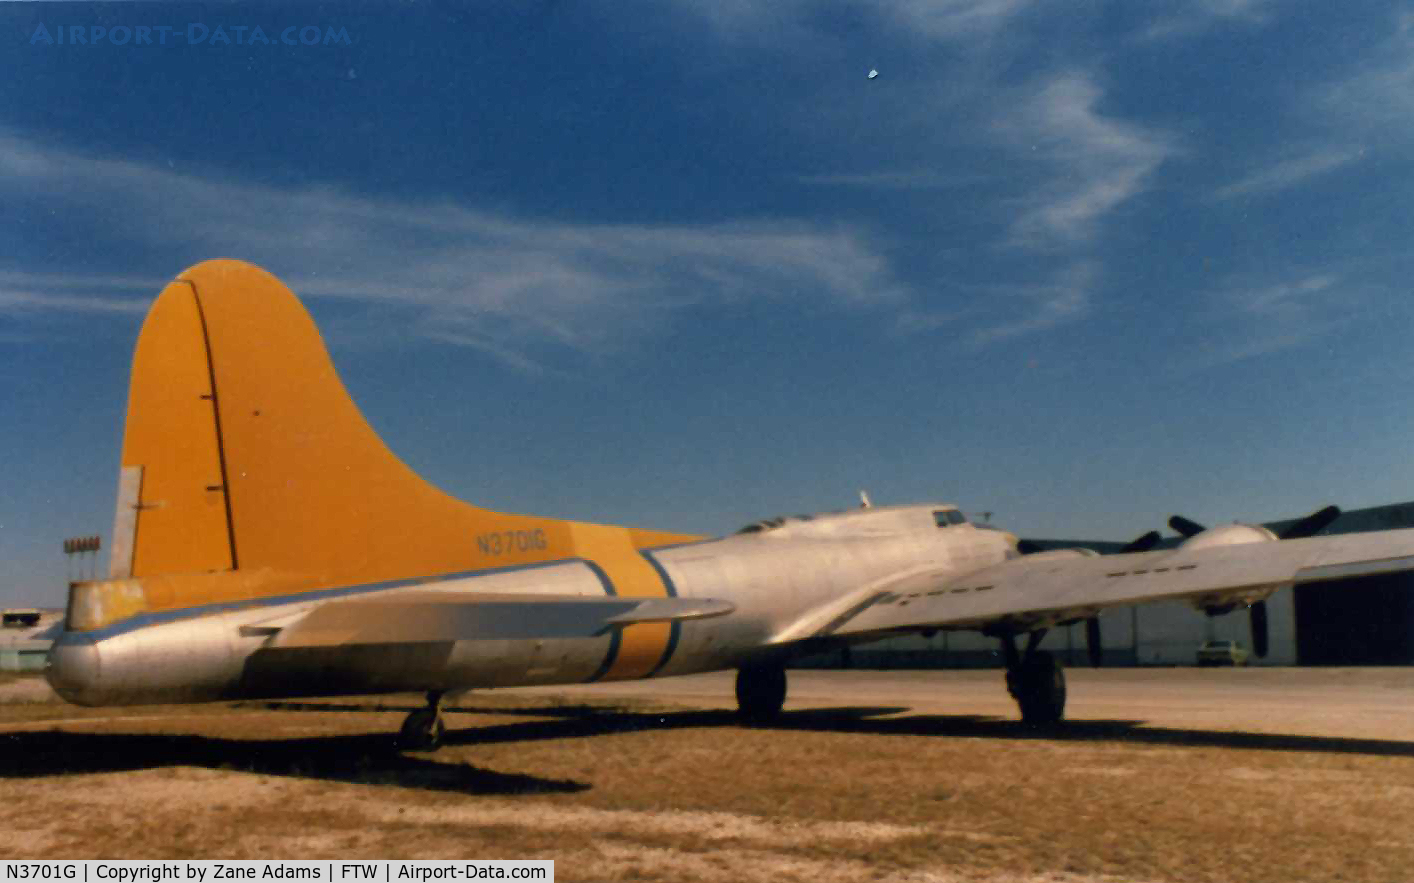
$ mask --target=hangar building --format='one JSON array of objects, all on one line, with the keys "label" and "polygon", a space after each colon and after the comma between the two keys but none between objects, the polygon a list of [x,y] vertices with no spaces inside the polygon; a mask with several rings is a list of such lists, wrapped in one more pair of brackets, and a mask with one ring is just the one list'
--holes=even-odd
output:
[{"label": "hangar building", "polygon": [[43,671],[48,650],[53,638],[54,630],[61,625],[63,610],[31,608],[9,608],[0,611],[0,672],[36,672]]}]

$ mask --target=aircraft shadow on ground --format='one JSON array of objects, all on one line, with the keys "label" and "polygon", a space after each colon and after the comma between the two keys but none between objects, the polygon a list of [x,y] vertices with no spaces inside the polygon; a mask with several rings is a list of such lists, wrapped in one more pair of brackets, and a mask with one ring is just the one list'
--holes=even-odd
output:
[{"label": "aircraft shadow on ground", "polygon": [[849,709],[820,709],[788,713],[771,726],[782,729],[810,730],[1022,740],[1044,740],[1086,742],[1122,742],[1157,745],[1391,756],[1414,756],[1414,742],[1391,740],[1158,727],[1150,727],[1138,720],[1069,720],[1052,726],[1032,727],[1015,720],[981,716],[915,715],[876,719],[838,714]]},{"label": "aircraft shadow on ground", "polygon": [[[1305,751],[1338,754],[1365,754],[1384,757],[1414,757],[1414,743],[1391,740],[1148,727],[1136,720],[1076,720],[1048,727],[1028,727],[1019,721],[974,715],[901,714],[906,708],[824,708],[786,712],[770,723],[748,725],[758,729],[837,733],[866,733],[982,739],[1032,740],[1041,739],[1066,742],[1122,742],[1202,748],[1235,748],[1268,751]],[[735,713],[727,711],[631,712],[611,711],[585,715],[576,707],[573,716],[556,719],[528,721],[457,730],[455,716],[449,714],[447,743],[454,745],[588,737],[643,730],[743,726]],[[540,715],[552,715],[555,709],[539,709]]]},{"label": "aircraft shadow on ground", "polygon": [[[788,711],[772,722],[749,725],[759,729],[1025,740],[1039,739],[1084,742],[1121,741],[1130,743],[1282,751],[1358,754],[1377,756],[1414,756],[1414,742],[1390,740],[1153,727],[1136,720],[1073,720],[1051,727],[1029,727],[1013,719],[971,715],[908,714],[908,707],[842,707]],[[744,725],[734,712],[725,710],[631,711],[585,705],[564,705],[524,709],[469,706],[448,707],[446,744],[455,745],[592,737],[626,732]],[[260,707],[321,711],[412,711],[414,707],[352,703],[348,704],[288,703],[260,703]],[[459,715],[532,717],[540,719],[469,728],[459,728]]]},{"label": "aircraft shadow on ground", "polygon": [[178,766],[186,766],[362,784],[383,784],[482,795],[507,795],[579,792],[591,787],[586,783],[487,770],[459,762],[439,762],[429,757],[394,752],[389,734],[350,735],[289,739],[250,740],[214,738],[194,735],[66,732],[53,730],[0,733],[0,778],[27,778],[62,774],[122,772]]},{"label": "aircraft shadow on ground", "polygon": [[[480,795],[571,793],[590,789],[588,783],[493,771],[465,763],[463,751],[452,757],[394,752],[391,732],[259,740],[216,738],[186,734],[89,733],[51,730],[0,733],[0,778],[28,778],[62,774],[118,772],[186,766],[362,784],[383,784]],[[1133,720],[1077,720],[1046,728],[1030,728],[1015,720],[973,715],[910,714],[901,707],[843,707],[789,711],[769,723],[748,725],[757,730],[1016,740],[1130,743],[1190,747],[1414,757],[1414,742],[1387,740],[1146,727]],[[744,726],[735,713],[727,710],[633,711],[567,705],[532,709],[457,707],[447,709],[447,747],[598,737],[637,732]],[[305,703],[260,703],[262,707],[319,711],[398,711],[402,707]],[[473,715],[532,718],[482,726],[460,726]]]}]

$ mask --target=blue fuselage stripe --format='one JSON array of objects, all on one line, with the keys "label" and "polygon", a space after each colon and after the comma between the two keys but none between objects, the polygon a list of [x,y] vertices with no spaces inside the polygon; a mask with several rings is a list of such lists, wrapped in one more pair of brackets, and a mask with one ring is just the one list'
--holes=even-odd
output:
[{"label": "blue fuselage stripe", "polygon": [[[681,623],[674,620],[671,624],[669,638],[663,654],[659,661],[646,677],[656,676],[668,663],[672,657],[678,645],[681,631]],[[664,585],[667,595],[674,598],[678,597],[677,588],[666,570],[651,552],[647,550],[642,550],[641,555],[654,569],[658,574]]]},{"label": "blue fuselage stripe", "polygon": [[[598,681],[607,674],[615,662],[620,649],[622,634],[622,628],[613,628],[609,647],[604,660],[599,668],[588,678],[587,682]],[[588,566],[602,585],[607,596],[617,596],[617,592],[605,571],[594,561],[587,559],[579,559]]]}]

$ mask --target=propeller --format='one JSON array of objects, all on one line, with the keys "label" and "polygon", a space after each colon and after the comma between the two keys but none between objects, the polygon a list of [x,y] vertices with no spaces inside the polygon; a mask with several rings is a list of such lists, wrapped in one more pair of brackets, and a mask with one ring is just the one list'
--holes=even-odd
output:
[{"label": "propeller", "polygon": [[[1302,518],[1276,533],[1279,540],[1299,539],[1313,536],[1321,532],[1340,516],[1341,510],[1336,506],[1330,505]],[[1250,605],[1249,614],[1251,635],[1254,651],[1259,658],[1263,658],[1268,654],[1270,639],[1266,600],[1259,600]],[[1204,526],[1178,515],[1169,518],[1169,526],[1185,538],[1190,538],[1205,530]]]},{"label": "propeller", "polygon": [[1092,668],[1098,668],[1102,666],[1103,658],[1103,648],[1102,644],[1100,622],[1098,617],[1091,617],[1085,620],[1087,646],[1089,661]]},{"label": "propeller", "polygon": [[1150,550],[1161,542],[1162,537],[1158,531],[1149,531],[1129,543],[1119,551],[1120,554],[1146,552]]},{"label": "propeller", "polygon": [[[1342,514],[1339,507],[1330,505],[1298,520],[1275,534],[1280,540],[1299,539],[1313,536],[1326,528]],[[1206,530],[1205,526],[1179,515],[1174,515],[1167,521],[1170,527],[1185,538],[1190,538]]]},{"label": "propeller", "polygon": [[1174,515],[1168,521],[1168,525],[1179,534],[1185,538],[1190,538],[1204,531],[1205,527],[1180,515]]},{"label": "propeller", "polygon": [[[1098,668],[1102,666],[1103,658],[1103,650],[1101,628],[1098,616],[1093,616],[1085,619],[1088,657],[1091,667]],[[1161,535],[1156,531],[1149,531],[1127,544],[1119,550],[1118,554],[1136,553],[1150,550],[1162,540]]]},{"label": "propeller", "polygon": [[1265,658],[1269,649],[1269,633],[1266,601],[1257,601],[1250,607],[1249,612],[1250,625],[1254,651],[1259,658]]},{"label": "propeller", "polygon": [[1313,536],[1326,528],[1340,516],[1341,510],[1336,506],[1330,505],[1295,522],[1278,533],[1279,539],[1299,539]]}]

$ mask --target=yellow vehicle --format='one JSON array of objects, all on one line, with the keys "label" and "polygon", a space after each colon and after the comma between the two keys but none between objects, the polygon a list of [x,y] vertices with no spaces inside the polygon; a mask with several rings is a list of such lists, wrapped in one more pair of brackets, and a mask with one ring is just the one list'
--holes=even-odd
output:
[{"label": "yellow vehicle", "polygon": [[1201,667],[1228,666],[1247,666],[1249,659],[1249,653],[1240,642],[1229,640],[1210,640],[1201,645],[1197,652],[1197,664]]}]

